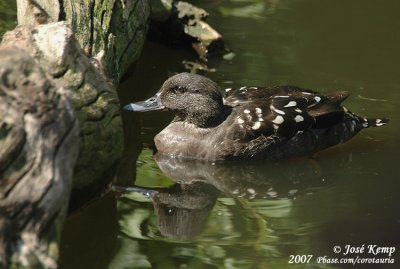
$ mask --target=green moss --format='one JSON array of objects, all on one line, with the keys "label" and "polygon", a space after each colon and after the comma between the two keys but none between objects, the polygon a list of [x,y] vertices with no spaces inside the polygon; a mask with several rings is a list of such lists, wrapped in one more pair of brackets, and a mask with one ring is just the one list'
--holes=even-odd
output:
[{"label": "green moss", "polygon": [[16,1],[2,0],[0,0],[0,19],[1,17],[0,24],[0,38],[6,31],[10,30],[17,25],[17,14]]}]

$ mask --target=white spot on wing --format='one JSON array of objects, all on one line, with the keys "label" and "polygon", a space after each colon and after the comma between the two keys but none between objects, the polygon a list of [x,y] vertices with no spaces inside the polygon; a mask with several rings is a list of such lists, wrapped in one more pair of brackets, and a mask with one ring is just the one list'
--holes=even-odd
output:
[{"label": "white spot on wing", "polygon": [[260,128],[261,124],[258,120],[256,123],[255,121],[255,123],[251,128],[254,130],[256,130]]},{"label": "white spot on wing", "polygon": [[278,115],[272,122],[279,125],[280,123],[281,125],[284,121],[284,118],[282,116]]},{"label": "white spot on wing", "polygon": [[247,114],[251,113],[249,112],[251,111],[247,109],[246,108],[243,112]]},{"label": "white spot on wing", "polygon": [[247,189],[248,193],[253,194],[255,194],[255,190],[251,188],[249,188]]},{"label": "white spot on wing", "polygon": [[256,114],[261,114],[262,113],[262,109],[258,107],[256,109],[255,107]]},{"label": "white spot on wing", "polygon": [[270,109],[275,112],[282,115],[285,115],[285,112],[281,110],[277,109],[272,105],[270,105]]},{"label": "white spot on wing", "polygon": [[300,115],[298,115],[294,118],[295,122],[300,122],[304,121],[304,118]]},{"label": "white spot on wing", "polygon": [[307,95],[311,95],[313,93],[306,92],[302,92],[302,94]]},{"label": "white spot on wing", "polygon": [[321,97],[317,96],[315,96],[314,99],[316,102],[320,102],[321,101]]},{"label": "white spot on wing", "polygon": [[238,116],[237,121],[239,124],[243,124],[244,122],[245,121],[241,118],[239,117]]},{"label": "white spot on wing", "polygon": [[286,105],[283,107],[293,107],[297,105],[297,102],[295,101],[291,101]]},{"label": "white spot on wing", "polygon": [[299,113],[302,113],[302,110],[298,108],[296,108],[293,110]]},{"label": "white spot on wing", "polygon": [[229,88],[225,89],[225,92],[228,92],[232,90],[232,88]]}]

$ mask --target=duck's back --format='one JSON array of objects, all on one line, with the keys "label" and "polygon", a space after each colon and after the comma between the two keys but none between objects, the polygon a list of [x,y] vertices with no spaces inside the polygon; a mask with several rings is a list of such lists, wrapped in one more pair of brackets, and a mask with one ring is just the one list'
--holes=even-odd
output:
[{"label": "duck's back", "polygon": [[255,158],[274,159],[295,156],[300,156],[324,149],[331,146],[347,141],[364,128],[381,125],[387,120],[379,119],[367,119],[356,115],[350,112],[340,104],[349,96],[347,92],[338,92],[325,96],[312,90],[291,86],[279,86],[270,88],[254,87],[245,87],[225,90],[224,104],[233,108],[231,114],[226,121],[225,134],[220,150],[222,159],[236,159]]}]

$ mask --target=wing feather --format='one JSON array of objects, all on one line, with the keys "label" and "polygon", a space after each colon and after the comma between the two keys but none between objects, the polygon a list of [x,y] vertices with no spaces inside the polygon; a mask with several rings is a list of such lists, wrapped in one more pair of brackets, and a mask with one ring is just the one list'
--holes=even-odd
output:
[{"label": "wing feather", "polygon": [[235,123],[240,131],[238,133],[240,138],[246,140],[250,140],[260,134],[267,135],[275,134],[281,137],[289,138],[300,132],[310,129],[317,129],[330,127],[342,121],[344,116],[344,109],[340,104],[349,94],[345,92],[340,92],[326,96],[314,91],[291,86],[280,86],[278,87],[265,88],[255,87],[244,87],[233,89],[229,89],[224,96],[224,101],[225,105],[235,107]]}]

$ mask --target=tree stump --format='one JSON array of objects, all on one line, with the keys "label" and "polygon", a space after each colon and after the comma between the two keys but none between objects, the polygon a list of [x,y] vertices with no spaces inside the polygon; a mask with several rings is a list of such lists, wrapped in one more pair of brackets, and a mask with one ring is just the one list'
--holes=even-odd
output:
[{"label": "tree stump", "polygon": [[0,49],[0,57],[2,64],[0,68],[0,265],[7,267],[10,263],[14,266],[29,267],[37,263],[47,268],[55,268],[58,252],[59,231],[67,209],[71,185],[72,172],[78,152],[79,127],[72,104],[65,89],[56,86],[43,71],[36,60],[24,51],[16,48]]},{"label": "tree stump", "polygon": [[25,26],[20,26],[4,35],[1,47],[18,47],[25,50],[35,57],[39,64],[56,86],[67,91],[72,100],[80,126],[80,138],[79,155],[73,178],[73,191],[80,200],[71,199],[77,206],[97,192],[111,179],[110,172],[116,165],[123,149],[123,138],[119,104],[115,88],[99,70],[94,67],[77,42],[71,30],[65,22],[57,22],[37,26],[33,28]]},{"label": "tree stump", "polygon": [[17,0],[18,8],[18,24],[28,26],[34,27],[39,24],[43,24],[61,21],[67,22],[70,26],[76,37],[80,45],[90,57],[95,57],[101,55],[104,67],[109,72],[108,75],[116,81],[119,81],[127,71],[130,66],[138,60],[146,37],[150,12],[150,7],[149,0],[108,1],[96,0],[75,1],[73,0],[51,1],[45,0]]}]

